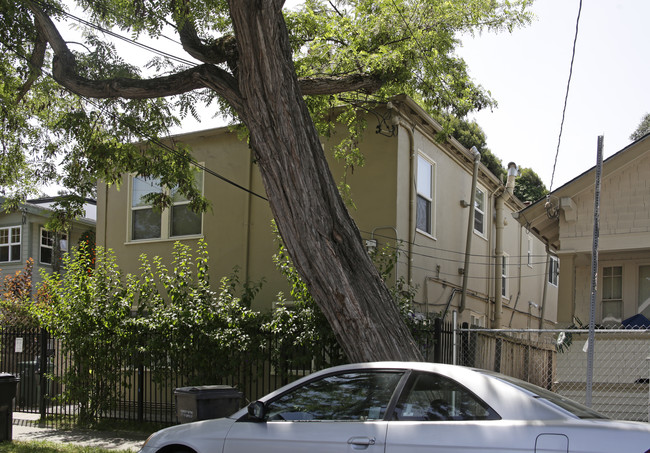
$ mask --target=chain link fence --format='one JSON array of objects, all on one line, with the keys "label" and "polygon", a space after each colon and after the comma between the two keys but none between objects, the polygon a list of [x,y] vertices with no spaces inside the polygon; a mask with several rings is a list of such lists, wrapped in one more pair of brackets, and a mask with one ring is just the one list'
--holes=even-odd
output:
[{"label": "chain link fence", "polygon": [[[457,339],[454,355],[457,364],[493,370],[522,379],[553,391],[583,404],[587,402],[587,352],[588,330],[507,330],[475,329],[465,326],[457,330]],[[597,329],[595,333],[592,390],[591,388],[592,408],[611,418],[617,419],[648,422],[650,409],[650,329]]]}]

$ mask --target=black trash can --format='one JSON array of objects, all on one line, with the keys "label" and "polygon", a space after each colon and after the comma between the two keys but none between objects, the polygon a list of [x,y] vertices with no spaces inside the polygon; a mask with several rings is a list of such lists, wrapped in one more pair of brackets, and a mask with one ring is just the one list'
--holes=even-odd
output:
[{"label": "black trash can", "polygon": [[0,373],[0,441],[12,441],[12,435],[13,410],[16,393],[17,383],[19,382],[19,378],[9,373]]},{"label": "black trash can", "polygon": [[180,423],[187,423],[202,420],[212,419],[224,417],[230,415],[235,412],[240,408],[240,402],[243,396],[242,393],[230,386],[224,385],[206,385],[204,386],[197,386],[177,388],[174,391],[176,406],[177,418]]}]

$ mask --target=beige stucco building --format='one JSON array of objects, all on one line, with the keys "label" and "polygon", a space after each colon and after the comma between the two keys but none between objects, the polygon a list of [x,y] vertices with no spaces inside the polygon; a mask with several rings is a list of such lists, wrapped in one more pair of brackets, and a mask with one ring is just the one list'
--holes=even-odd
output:
[{"label": "beige stucco building", "polygon": [[[650,319],[650,136],[646,135],[604,161],[602,168],[599,217],[598,264],[595,321],[599,325],[615,326],[639,313]],[[551,193],[548,205],[543,199],[521,211],[517,219],[557,253],[560,265],[558,321],[565,325],[570,324],[575,316],[585,325],[590,318],[591,278],[594,221],[596,166]]]},{"label": "beige stucco building", "polygon": [[[412,100],[403,95],[368,116],[368,125],[361,147],[367,162],[345,176],[355,207],[349,209],[368,247],[399,247],[400,251],[396,274],[418,286],[415,308],[420,312],[449,313],[460,308],[466,256],[469,260],[466,296],[460,320],[491,327],[495,318],[500,327],[539,327],[542,314],[547,319],[547,326],[555,321],[557,290],[555,277],[547,275],[547,256],[544,244],[513,219],[511,214],[525,208],[521,202],[507,193],[505,185],[480,164],[476,184],[474,212],[470,210],[474,162],[472,153],[454,139],[439,144],[434,137],[442,128]],[[148,190],[161,190],[154,183],[129,176],[120,187],[98,185],[97,244],[115,250],[120,266],[127,272],[138,273],[139,254],[158,255],[169,261],[173,242],[179,240],[194,247],[201,237],[207,241],[211,262],[212,282],[231,273],[234,266],[240,267],[240,278],[255,281],[265,277],[266,282],[253,307],[263,311],[271,307],[278,291],[286,290],[286,283],[274,266],[272,256],[277,247],[271,227],[271,214],[262,183],[248,146],[227,129],[221,128],[179,135],[174,140],[192,146],[194,158],[206,168],[200,179],[204,193],[212,203],[212,209],[201,216],[190,215],[179,198],[170,210],[159,213],[152,211],[139,197]],[[329,163],[336,180],[343,178],[343,166],[332,158]],[[328,156],[334,143],[343,136],[335,132],[323,145]],[[476,215],[468,234],[470,212]],[[472,249],[465,255],[469,237]]]}]

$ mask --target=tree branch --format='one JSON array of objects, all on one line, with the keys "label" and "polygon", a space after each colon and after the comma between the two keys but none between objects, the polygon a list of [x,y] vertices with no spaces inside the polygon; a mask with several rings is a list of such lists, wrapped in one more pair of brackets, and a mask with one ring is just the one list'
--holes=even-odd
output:
[{"label": "tree branch", "polygon": [[27,4],[34,15],[39,32],[51,46],[55,54],[52,66],[53,76],[56,81],[69,90],[81,96],[93,98],[111,98],[144,99],[164,97],[186,93],[197,89],[210,88],[223,97],[236,109],[241,105],[241,97],[236,81],[233,76],[224,70],[216,66],[204,64],[175,74],[147,79],[140,79],[120,77],[101,80],[93,80],[80,76],[77,70],[76,58],[68,48],[55,25],[47,14],[32,2],[28,0]]},{"label": "tree branch", "polygon": [[37,34],[32,54],[29,60],[30,72],[28,77],[17,96],[17,102],[20,102],[27,93],[40,74],[44,61],[47,45],[47,41],[41,32],[37,29]]},{"label": "tree branch", "polygon": [[[182,15],[176,15],[175,20],[177,28],[183,49],[196,59],[204,63],[218,64],[227,63],[231,69],[234,69],[238,55],[236,41],[234,37],[230,35],[224,36],[216,40],[211,44],[207,44],[199,37],[194,24],[187,13]],[[177,1],[177,7],[187,12],[189,9],[188,0]]]},{"label": "tree branch", "polygon": [[303,95],[322,95],[335,94],[352,91],[362,91],[368,93],[373,93],[382,87],[384,83],[379,77],[373,75],[357,74],[346,76],[338,77],[301,78],[299,81],[300,88]]}]

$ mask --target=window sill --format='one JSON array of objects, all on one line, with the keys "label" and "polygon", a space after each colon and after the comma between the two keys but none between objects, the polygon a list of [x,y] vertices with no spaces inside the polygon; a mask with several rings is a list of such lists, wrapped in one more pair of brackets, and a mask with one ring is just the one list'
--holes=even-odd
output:
[{"label": "window sill", "polygon": [[418,229],[416,229],[416,232],[426,237],[435,241],[437,241],[437,238],[431,234],[422,230]]},{"label": "window sill", "polygon": [[138,245],[154,243],[168,243],[181,242],[189,240],[198,240],[204,238],[204,234],[195,234],[197,235],[178,236],[166,238],[156,238],[146,239],[130,240],[125,242],[124,245],[128,246],[131,245]]},{"label": "window sill", "polygon": [[474,229],[473,231],[474,235],[475,235],[484,240],[487,241],[487,235],[484,234],[479,231]]}]

